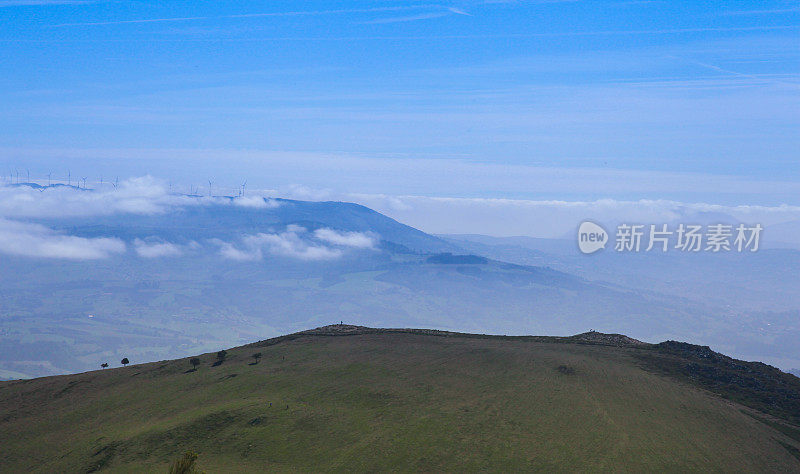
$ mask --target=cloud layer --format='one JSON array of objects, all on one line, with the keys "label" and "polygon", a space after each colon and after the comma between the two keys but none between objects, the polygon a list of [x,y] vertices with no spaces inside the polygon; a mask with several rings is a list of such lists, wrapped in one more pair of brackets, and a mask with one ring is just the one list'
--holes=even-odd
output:
[{"label": "cloud layer", "polygon": [[[138,238],[128,242],[113,238],[89,238],[67,235],[37,223],[37,219],[102,216],[118,216],[167,213],[189,206],[226,205],[256,209],[267,209],[279,206],[279,201],[261,196],[275,196],[305,200],[339,200],[359,203],[426,232],[437,234],[455,234],[474,233],[498,236],[528,236],[549,238],[569,236],[583,219],[599,222],[668,223],[713,219],[765,225],[764,242],[800,244],[800,236],[792,234],[793,224],[789,225],[784,233],[772,232],[768,226],[785,223],[800,223],[800,206],[724,205],[698,202],[690,203],[671,200],[630,200],[604,199],[580,201],[442,197],[338,192],[295,185],[280,189],[248,190],[247,197],[191,196],[171,192],[164,182],[151,177],[142,177],[123,181],[115,186],[106,183],[92,191],[64,186],[39,189],[27,186],[0,186],[0,253],[22,256],[75,259],[96,259],[124,253],[128,243],[137,256],[144,258],[179,257],[193,250],[192,245]],[[212,247],[227,259],[243,261],[258,261],[269,255],[312,261],[330,260],[341,257],[346,249],[373,249],[380,238],[370,233],[346,232],[325,228],[310,230],[295,225],[281,231],[251,234],[234,241],[213,240]]]}]

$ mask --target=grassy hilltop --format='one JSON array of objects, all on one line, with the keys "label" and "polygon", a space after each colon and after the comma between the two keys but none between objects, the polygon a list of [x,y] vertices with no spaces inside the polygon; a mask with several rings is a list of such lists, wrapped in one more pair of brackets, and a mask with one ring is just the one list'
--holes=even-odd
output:
[{"label": "grassy hilltop", "polygon": [[[198,467],[209,473],[224,472],[368,470],[435,471],[439,470],[548,471],[715,471],[800,472],[800,380],[763,364],[738,362],[698,346],[676,343],[646,344],[621,336],[590,333],[570,338],[480,336],[419,330],[380,330],[348,326],[333,326],[230,349],[221,364],[213,353],[200,356],[201,362],[195,371],[187,358],[70,375],[0,383],[0,472],[166,472],[170,462],[188,449],[199,453]],[[263,357],[257,362],[251,355],[259,351]]]}]

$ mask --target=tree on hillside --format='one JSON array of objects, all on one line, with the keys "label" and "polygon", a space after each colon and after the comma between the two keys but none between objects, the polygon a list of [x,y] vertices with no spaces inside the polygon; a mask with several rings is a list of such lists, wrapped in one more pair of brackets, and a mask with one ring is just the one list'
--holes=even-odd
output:
[{"label": "tree on hillside", "polygon": [[128,358],[124,358],[121,360],[121,364],[124,366],[125,366],[130,363],[129,362]]},{"label": "tree on hillside", "polygon": [[255,353],[251,356],[254,358],[256,364],[259,363],[260,358],[262,357],[262,353],[258,352],[259,353]]},{"label": "tree on hillside", "polygon": [[108,367],[110,365],[107,363],[103,363],[102,362],[101,367],[104,369]]},{"label": "tree on hillside", "polygon": [[194,357],[189,360],[189,361],[192,366],[195,371],[200,364],[200,359],[196,357]]},{"label": "tree on hillside", "polygon": [[220,362],[224,361],[227,355],[227,351],[226,350],[222,350],[217,353],[217,358]]}]

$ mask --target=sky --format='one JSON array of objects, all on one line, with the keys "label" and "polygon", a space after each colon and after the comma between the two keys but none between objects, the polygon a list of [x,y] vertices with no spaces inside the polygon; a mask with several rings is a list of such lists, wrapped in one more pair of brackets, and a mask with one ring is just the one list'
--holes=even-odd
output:
[{"label": "sky", "polygon": [[456,208],[467,217],[472,205],[496,210],[492,234],[515,234],[520,203],[562,202],[669,202],[725,206],[761,206],[772,210],[800,204],[800,1],[458,1],[434,3],[413,1],[282,1],[148,2],[53,0],[0,0],[0,174],[43,180],[87,177],[90,182],[152,174],[178,189],[206,188],[210,179],[219,193],[230,193],[245,179],[251,189],[306,190],[305,195],[362,197],[362,203],[403,198],[403,204],[379,209],[430,231],[474,231],[474,225],[436,225]]}]

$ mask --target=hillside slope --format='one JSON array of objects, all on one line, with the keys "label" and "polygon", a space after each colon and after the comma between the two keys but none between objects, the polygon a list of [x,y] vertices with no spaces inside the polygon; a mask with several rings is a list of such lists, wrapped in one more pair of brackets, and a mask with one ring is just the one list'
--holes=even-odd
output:
[{"label": "hillside slope", "polygon": [[[349,326],[332,326],[231,349],[221,364],[213,354],[203,355],[196,371],[187,358],[79,374],[0,383],[0,471],[5,472],[151,472],[166,471],[169,462],[191,448],[199,453],[198,466],[208,472],[370,470],[513,470],[717,471],[800,472],[800,431],[784,420],[798,415],[793,406],[800,380],[785,374],[734,363],[728,370],[740,370],[743,383],[765,376],[777,386],[753,385],[752,390],[782,391],[784,396],[771,401],[788,410],[788,416],[772,417],[702,389],[703,371],[687,378],[655,371],[662,357],[689,362],[697,356],[708,366],[716,361],[695,346],[649,345],[622,336],[588,333],[569,338],[480,336],[419,330],[380,330]],[[723,394],[739,393],[734,380]],[[264,355],[258,363],[251,357],[255,352]]]}]

